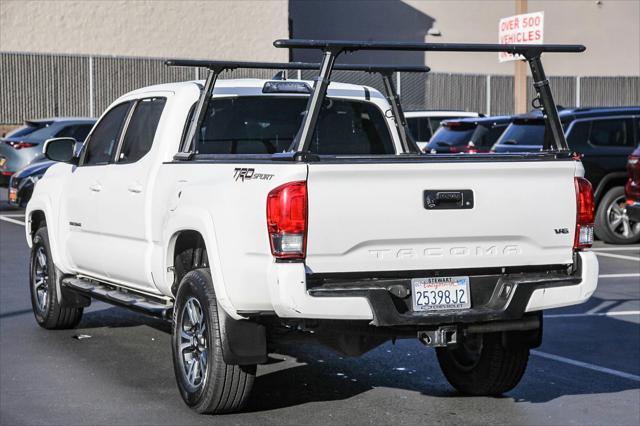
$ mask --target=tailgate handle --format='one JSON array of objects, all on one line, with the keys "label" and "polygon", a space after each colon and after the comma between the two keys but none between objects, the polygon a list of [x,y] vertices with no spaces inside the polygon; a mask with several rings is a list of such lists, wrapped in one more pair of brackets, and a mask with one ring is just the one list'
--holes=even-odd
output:
[{"label": "tailgate handle", "polygon": [[437,193],[436,194],[436,203],[446,202],[453,203],[459,203],[462,201],[463,197],[461,192],[439,192]]},{"label": "tailgate handle", "polygon": [[428,210],[449,209],[472,209],[474,206],[474,195],[472,190],[468,190],[425,190],[423,196],[424,208]]}]

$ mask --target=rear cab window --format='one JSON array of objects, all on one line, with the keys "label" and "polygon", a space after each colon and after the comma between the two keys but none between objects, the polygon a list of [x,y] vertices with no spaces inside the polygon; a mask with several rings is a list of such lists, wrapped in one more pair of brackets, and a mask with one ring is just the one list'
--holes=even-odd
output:
[{"label": "rear cab window", "polygon": [[[196,154],[274,154],[288,151],[301,125],[307,104],[307,97],[267,96],[244,96],[231,98],[215,98],[210,100],[204,121],[197,136],[196,145]],[[376,155],[395,154],[395,147],[385,118],[381,110],[374,103],[336,98],[326,98],[308,151],[320,155]]]}]

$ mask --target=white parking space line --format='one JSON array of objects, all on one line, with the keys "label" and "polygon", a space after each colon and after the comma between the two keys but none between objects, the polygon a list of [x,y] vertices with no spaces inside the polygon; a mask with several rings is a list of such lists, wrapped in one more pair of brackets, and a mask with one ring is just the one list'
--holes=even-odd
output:
[{"label": "white parking space line", "polygon": [[0,216],[7,217],[14,217],[23,218],[24,216],[24,214],[1,214],[0,212]]},{"label": "white parking space line", "polygon": [[597,252],[604,251],[635,251],[639,253],[640,255],[640,247],[635,246],[637,247],[614,247],[608,248],[610,247],[597,248],[593,248],[589,250],[591,251]]},{"label": "white parking space line", "polygon": [[544,319],[551,318],[557,318],[586,317],[603,316],[607,317],[622,316],[632,316],[636,315],[640,316],[640,311],[610,311],[608,312],[590,312],[582,313],[564,314],[560,314],[544,315]]},{"label": "white parking space line", "polygon": [[4,221],[16,224],[23,226],[25,226],[25,222],[20,221],[12,218],[10,217],[0,216],[0,220],[4,220]]},{"label": "white parking space line", "polygon": [[599,278],[623,278],[636,277],[640,277],[640,273],[624,273],[620,274],[603,274],[599,275]]},{"label": "white parking space line", "polygon": [[538,351],[530,351],[534,355],[544,358],[588,369],[615,376],[635,381],[640,383],[640,376],[616,370],[568,358],[556,355]]},{"label": "white parking space line", "polygon": [[608,253],[599,252],[595,252],[596,255],[599,256],[615,258],[627,260],[637,261],[640,262],[640,257],[627,256],[623,255]]}]

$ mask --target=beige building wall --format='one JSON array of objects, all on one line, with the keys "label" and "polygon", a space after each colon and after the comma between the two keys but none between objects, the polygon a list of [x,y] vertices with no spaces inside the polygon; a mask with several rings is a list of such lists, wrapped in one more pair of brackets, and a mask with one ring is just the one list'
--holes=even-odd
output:
[{"label": "beige building wall", "polygon": [[145,0],[129,1],[87,0],[81,1],[59,0],[0,0],[0,51],[77,54],[88,54],[207,59],[242,59],[264,61],[280,61],[288,59],[288,51],[272,47],[273,40],[288,37],[288,1],[157,1]]},{"label": "beige building wall", "polygon": [[[528,12],[544,11],[544,43],[577,43],[586,45],[587,51],[581,54],[547,54],[544,59],[545,71],[550,75],[563,75],[640,76],[640,0],[528,0]],[[515,0],[493,0],[471,1],[456,0],[440,1],[427,1],[405,0],[406,3],[435,20],[432,27],[441,31],[441,37],[427,37],[427,41],[440,42],[498,42],[498,23],[501,18],[515,14]],[[513,63],[498,63],[497,54],[476,54],[472,62],[465,55],[432,53],[427,55],[427,64],[436,72],[451,72],[513,74]]]},{"label": "beige building wall", "polygon": [[[427,36],[425,41],[444,42],[497,42],[499,19],[514,14],[516,0],[420,0],[352,1],[349,8],[344,1],[324,1],[314,10],[307,4],[294,0],[221,0],[217,1],[141,0],[134,1],[106,0],[0,0],[0,51],[113,55],[282,61],[288,59],[288,51],[272,48],[272,40],[288,37],[288,20],[293,3],[303,14],[302,25],[315,28],[311,33],[328,38],[340,38],[348,25],[350,38],[360,33],[362,38],[371,39],[381,35],[387,38],[397,37],[401,29],[407,39],[421,39],[429,28],[405,28],[407,24],[433,27],[441,31],[442,37]],[[529,11],[545,11],[545,43],[581,43],[587,46],[587,52],[582,54],[547,54],[544,62],[548,75],[605,75],[640,76],[640,0],[529,0]],[[513,74],[514,64],[498,64],[497,54],[473,54],[473,59],[464,54],[426,53],[426,62],[436,72]],[[403,17],[387,24],[384,17],[367,15],[382,13],[391,18],[397,15]],[[300,30],[300,21],[294,19],[293,26]],[[329,12],[319,17],[318,10]],[[375,22],[374,29],[368,23]]]}]

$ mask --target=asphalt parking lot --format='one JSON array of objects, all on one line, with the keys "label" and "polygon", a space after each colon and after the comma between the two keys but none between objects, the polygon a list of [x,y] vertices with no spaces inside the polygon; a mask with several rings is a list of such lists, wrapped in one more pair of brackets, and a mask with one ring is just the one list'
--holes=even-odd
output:
[{"label": "asphalt parking lot", "polygon": [[558,424],[640,424],[640,246],[607,246],[597,242],[594,248],[600,261],[600,280],[597,292],[586,304],[546,312],[543,345],[532,353],[526,375],[518,387],[500,398],[462,397],[449,386],[438,367],[434,351],[425,348],[417,341],[401,341],[379,347],[360,358],[345,359],[319,346],[288,345],[270,356],[270,364],[260,367],[251,401],[243,413],[216,417],[200,416],[188,410],[178,394],[172,367],[169,330],[167,324],[94,301],[76,330],[47,331],[37,326],[31,312],[28,285],[28,248],[24,239],[22,211],[9,209],[0,200],[0,425],[21,425],[236,424]]}]

